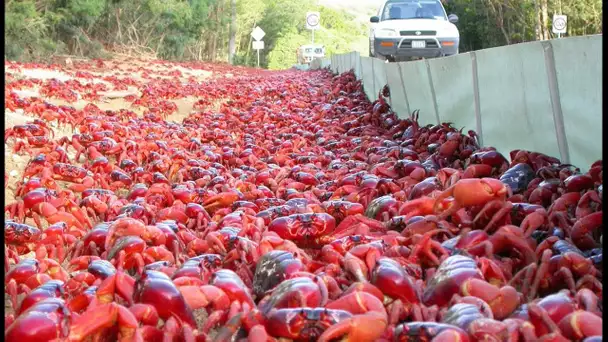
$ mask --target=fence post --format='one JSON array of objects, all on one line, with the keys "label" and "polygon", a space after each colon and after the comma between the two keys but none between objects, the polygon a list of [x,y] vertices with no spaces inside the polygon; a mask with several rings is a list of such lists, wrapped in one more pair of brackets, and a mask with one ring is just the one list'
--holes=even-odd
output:
[{"label": "fence post", "polygon": [[559,87],[557,78],[553,48],[549,41],[543,41],[542,44],[544,51],[545,63],[547,75],[554,121],[559,151],[562,162],[566,164],[570,163],[569,150],[565,132],[563,115],[560,98]]},{"label": "fence post", "polygon": [[434,87],[430,66],[428,59],[424,59],[425,63],[427,72],[427,75],[429,80],[429,84],[431,92],[431,95],[434,107],[435,115],[437,122],[438,126],[439,125],[441,124],[438,111],[438,106]]},{"label": "fence post", "polygon": [[483,140],[482,123],[480,110],[480,96],[479,91],[478,72],[478,68],[476,54],[475,52],[471,52],[472,72],[473,91],[474,99],[474,105],[476,121],[476,129],[479,140],[479,144],[483,147]]},{"label": "fence post", "polygon": [[356,58],[355,75],[358,81],[362,79],[362,59],[360,55],[359,54]]},{"label": "fence post", "polygon": [[[373,60],[372,58],[370,65],[371,63],[372,73],[372,93],[375,93],[375,70]],[[373,98],[370,98],[369,101],[372,102],[376,99]],[[376,96],[375,94],[372,96]]]},{"label": "fence post", "polygon": [[[390,107],[393,108],[392,97],[393,96],[391,96],[394,90],[389,88],[389,92],[390,94],[388,99]],[[387,86],[389,82],[388,75],[388,70],[385,66],[385,78],[387,81]]]}]

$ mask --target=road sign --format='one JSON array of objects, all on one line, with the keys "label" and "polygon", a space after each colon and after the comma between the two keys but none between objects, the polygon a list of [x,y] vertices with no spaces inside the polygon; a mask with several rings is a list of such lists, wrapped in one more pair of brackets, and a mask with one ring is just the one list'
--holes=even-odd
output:
[{"label": "road sign", "polygon": [[265,35],[265,32],[258,26],[257,25],[253,31],[252,31],[251,35],[256,41],[260,41]]},{"label": "road sign", "polygon": [[264,49],[264,41],[253,41],[253,49],[255,50],[259,50]]},{"label": "road sign", "polygon": [[567,16],[565,15],[554,15],[553,18],[552,29],[553,33],[560,34],[565,34],[567,31]]},{"label": "road sign", "polygon": [[[252,46],[254,50],[257,50],[257,65],[259,68],[260,64],[260,50],[264,49],[264,41],[258,40],[254,35],[254,38],[258,41],[253,41],[252,44],[254,46]],[[252,35],[253,37],[253,32]]]},{"label": "road sign", "polygon": [[319,29],[320,25],[320,13],[318,12],[308,12],[306,16],[306,28],[311,30],[315,30]]}]

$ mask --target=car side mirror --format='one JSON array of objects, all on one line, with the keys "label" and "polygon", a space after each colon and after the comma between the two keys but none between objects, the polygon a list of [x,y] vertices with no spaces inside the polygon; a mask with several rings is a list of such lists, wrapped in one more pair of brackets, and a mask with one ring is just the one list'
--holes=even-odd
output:
[{"label": "car side mirror", "polygon": [[459,19],[457,15],[453,14],[450,14],[448,17],[448,21],[452,23],[457,23]]},{"label": "car side mirror", "polygon": [[373,16],[370,18],[370,22],[373,23],[378,23],[380,20],[381,19],[377,16]]}]

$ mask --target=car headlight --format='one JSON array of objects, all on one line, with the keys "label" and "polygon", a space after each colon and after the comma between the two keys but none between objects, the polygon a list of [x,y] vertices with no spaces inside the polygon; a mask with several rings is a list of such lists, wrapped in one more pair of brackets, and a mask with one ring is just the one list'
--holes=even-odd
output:
[{"label": "car headlight", "polygon": [[379,29],[378,31],[377,29],[376,36],[379,37],[396,37],[397,35],[397,34],[396,30],[392,29]]}]

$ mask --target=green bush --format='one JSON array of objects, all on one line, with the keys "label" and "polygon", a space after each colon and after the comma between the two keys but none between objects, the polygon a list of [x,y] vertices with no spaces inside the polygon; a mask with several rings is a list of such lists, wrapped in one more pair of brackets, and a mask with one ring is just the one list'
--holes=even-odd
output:
[{"label": "green bush", "polygon": [[46,57],[56,51],[56,45],[48,36],[47,24],[44,17],[37,12],[33,1],[25,1],[17,2],[13,1],[6,6],[5,19],[5,59],[14,60],[24,60],[28,61]]},{"label": "green bush", "polygon": [[299,33],[294,30],[285,34],[278,38],[275,47],[268,55],[268,69],[274,70],[279,69],[286,69],[291,67],[297,63],[297,50],[301,45],[310,44],[310,38],[308,38],[301,33]]}]

